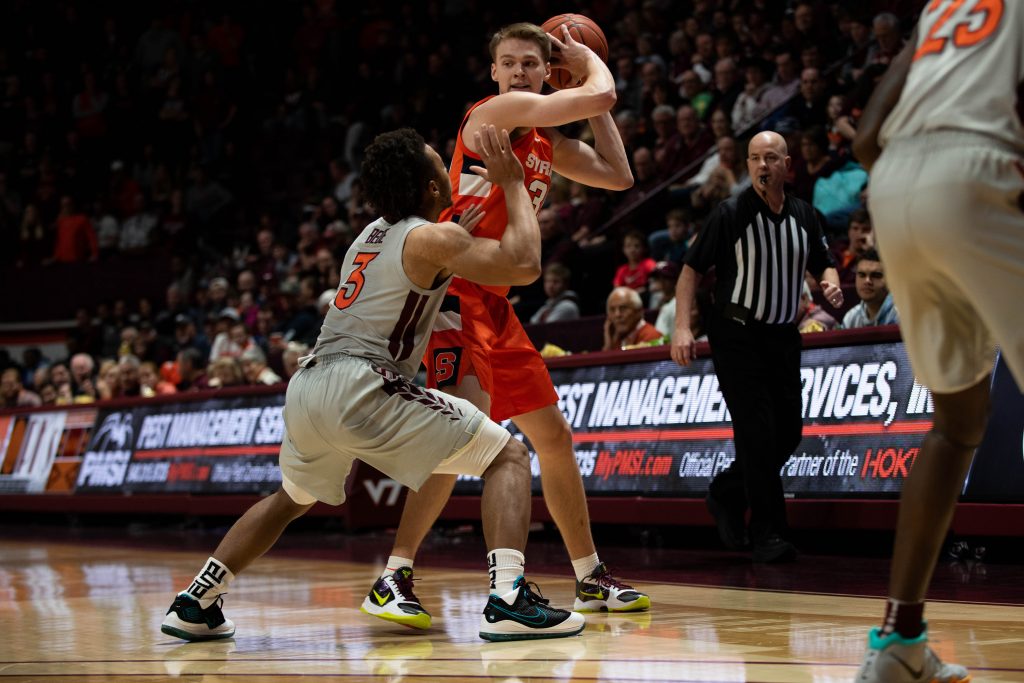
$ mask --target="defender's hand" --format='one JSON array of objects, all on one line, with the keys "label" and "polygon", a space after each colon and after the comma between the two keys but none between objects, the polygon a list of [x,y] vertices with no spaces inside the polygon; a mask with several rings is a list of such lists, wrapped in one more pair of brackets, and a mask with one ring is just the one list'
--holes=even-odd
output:
[{"label": "defender's hand", "polygon": [[523,183],[525,176],[524,171],[521,163],[512,151],[512,144],[507,130],[502,130],[500,136],[493,125],[483,125],[480,131],[474,133],[474,141],[479,154],[486,167],[472,166],[471,170],[489,182],[500,185]]}]

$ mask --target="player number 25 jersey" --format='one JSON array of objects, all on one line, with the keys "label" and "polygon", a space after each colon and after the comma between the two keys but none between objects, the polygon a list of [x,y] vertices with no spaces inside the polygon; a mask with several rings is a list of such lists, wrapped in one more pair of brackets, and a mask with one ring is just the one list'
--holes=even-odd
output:
[{"label": "player number 25 jersey", "polygon": [[986,135],[1024,153],[1024,130],[1016,110],[1016,94],[1024,75],[1024,0],[929,0],[921,15],[912,63],[900,100],[885,122],[880,134],[882,142],[937,130],[965,130]]}]

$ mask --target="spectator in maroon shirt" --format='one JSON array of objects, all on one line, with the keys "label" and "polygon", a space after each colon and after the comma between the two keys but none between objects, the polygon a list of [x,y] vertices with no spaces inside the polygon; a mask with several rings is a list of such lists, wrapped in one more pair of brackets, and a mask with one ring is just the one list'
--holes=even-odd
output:
[{"label": "spectator in maroon shirt", "polygon": [[658,160],[658,167],[662,178],[666,178],[695,161],[709,148],[712,142],[709,132],[702,126],[695,109],[691,106],[686,105],[679,107],[676,113],[676,123],[677,133],[669,141],[661,151],[662,155]]}]

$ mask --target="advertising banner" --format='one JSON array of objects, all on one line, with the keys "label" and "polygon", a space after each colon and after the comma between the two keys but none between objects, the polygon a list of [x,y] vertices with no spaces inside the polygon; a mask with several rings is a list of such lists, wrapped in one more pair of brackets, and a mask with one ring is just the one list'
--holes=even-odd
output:
[{"label": "advertising banner", "polygon": [[983,502],[1021,502],[1024,498],[1024,397],[1004,362],[1000,359],[993,377],[991,392],[991,410],[988,429],[976,454],[965,485],[964,500]]},{"label": "advertising banner", "polygon": [[225,398],[175,404],[143,404],[128,408],[101,411],[78,475],[77,490],[81,492],[125,491],[132,492],[255,493],[274,490],[280,485],[280,471],[277,465],[277,457],[284,432],[282,413],[283,394]]},{"label": "advertising banner", "polygon": [[[735,457],[730,417],[709,359],[699,359],[686,369],[668,360],[633,364],[556,369],[551,373],[559,399],[559,406],[573,430],[577,459],[588,493],[658,496],[703,496],[712,477],[730,464]],[[795,496],[896,496],[914,461],[922,435],[930,428],[932,408],[930,393],[915,382],[902,343],[805,350],[802,357],[804,439],[782,471],[786,492]],[[466,477],[457,484],[456,493],[478,493],[481,482]],[[533,452],[534,492],[540,493],[539,465]]]}]

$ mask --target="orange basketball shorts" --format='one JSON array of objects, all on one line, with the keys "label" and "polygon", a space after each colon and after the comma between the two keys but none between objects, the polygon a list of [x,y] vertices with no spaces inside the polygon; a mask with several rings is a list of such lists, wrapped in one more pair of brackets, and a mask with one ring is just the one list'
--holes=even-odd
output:
[{"label": "orange basketball shorts", "polygon": [[506,298],[489,292],[465,281],[455,279],[449,289],[448,296],[436,323],[424,357],[428,387],[442,389],[460,384],[467,375],[476,376],[482,388],[491,398],[490,418],[498,422],[557,403],[557,396],[545,363],[526,333]]}]

